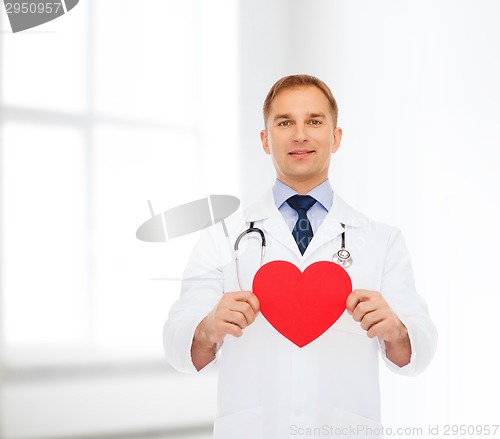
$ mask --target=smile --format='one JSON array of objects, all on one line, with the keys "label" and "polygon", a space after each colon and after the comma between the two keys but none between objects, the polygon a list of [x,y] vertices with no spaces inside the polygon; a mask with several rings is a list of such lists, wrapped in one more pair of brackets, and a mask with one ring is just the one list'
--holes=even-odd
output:
[{"label": "smile", "polygon": [[299,150],[291,152],[288,154],[294,157],[301,158],[306,157],[311,155],[316,151],[312,150]]}]

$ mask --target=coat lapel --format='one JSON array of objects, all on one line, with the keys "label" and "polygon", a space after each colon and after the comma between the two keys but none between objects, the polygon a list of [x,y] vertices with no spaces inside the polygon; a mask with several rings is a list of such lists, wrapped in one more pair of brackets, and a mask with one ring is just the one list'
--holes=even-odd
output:
[{"label": "coat lapel", "polygon": [[[274,237],[276,241],[280,243],[290,250],[298,260],[304,260],[308,258],[316,251],[325,245],[328,245],[340,235],[344,230],[341,224],[345,224],[347,229],[351,227],[355,228],[360,227],[366,221],[366,217],[351,207],[334,191],[333,203],[332,208],[327,215],[319,228],[316,232],[305,253],[301,255],[297,245],[282,215],[276,207],[273,195],[272,190],[268,190],[259,201],[245,210],[245,218],[247,223],[262,221],[261,225],[255,225],[264,229],[264,233]],[[332,254],[338,250],[332,247]]]},{"label": "coat lapel", "polygon": [[293,253],[296,258],[301,259],[302,256],[294,239],[281,213],[275,205],[272,190],[268,190],[259,202],[248,208],[245,212],[246,223],[262,221],[261,225],[256,225],[257,227],[261,227],[266,235],[272,236],[276,241],[280,243]]},{"label": "coat lapel", "polygon": [[[304,258],[307,258],[324,245],[331,245],[331,242],[341,235],[344,230],[341,224],[345,225],[347,230],[350,227],[360,227],[363,222],[364,215],[358,212],[350,206],[334,191],[333,203],[332,208],[327,215],[311,241],[304,254]],[[338,250],[332,247],[332,254]]]}]

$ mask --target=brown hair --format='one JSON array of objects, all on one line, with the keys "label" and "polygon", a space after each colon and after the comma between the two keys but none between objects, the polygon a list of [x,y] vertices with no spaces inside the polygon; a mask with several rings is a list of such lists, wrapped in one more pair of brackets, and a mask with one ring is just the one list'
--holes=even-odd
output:
[{"label": "brown hair", "polygon": [[267,119],[269,115],[271,105],[276,96],[284,89],[295,88],[306,86],[315,86],[323,92],[329,101],[335,128],[337,124],[338,114],[338,105],[329,87],[321,80],[311,75],[300,74],[298,75],[292,75],[281,78],[272,86],[268,93],[264,102],[263,109],[264,121],[267,128]]}]

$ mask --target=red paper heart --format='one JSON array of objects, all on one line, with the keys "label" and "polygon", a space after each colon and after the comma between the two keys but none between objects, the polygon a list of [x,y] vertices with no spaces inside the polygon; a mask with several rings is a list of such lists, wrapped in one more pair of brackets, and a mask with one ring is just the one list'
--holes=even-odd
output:
[{"label": "red paper heart", "polygon": [[272,261],[262,266],[255,275],[253,283],[253,291],[260,302],[260,310],[263,315],[275,329],[297,346],[302,347],[310,343],[321,335],[334,324],[346,309],[346,300],[352,289],[351,279],[346,271],[340,266],[332,262],[324,261],[313,263],[303,273],[294,265],[285,261]]}]

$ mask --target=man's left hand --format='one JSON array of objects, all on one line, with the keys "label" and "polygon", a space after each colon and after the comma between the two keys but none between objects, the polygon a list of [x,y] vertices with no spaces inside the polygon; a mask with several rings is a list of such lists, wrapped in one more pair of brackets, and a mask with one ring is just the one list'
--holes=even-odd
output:
[{"label": "man's left hand", "polygon": [[346,308],[356,322],[361,322],[362,329],[366,330],[368,337],[373,338],[378,336],[386,342],[386,357],[396,364],[401,367],[409,363],[411,355],[411,348],[407,330],[405,326],[392,310],[384,298],[379,292],[361,289],[355,289],[348,297],[346,303]]}]

